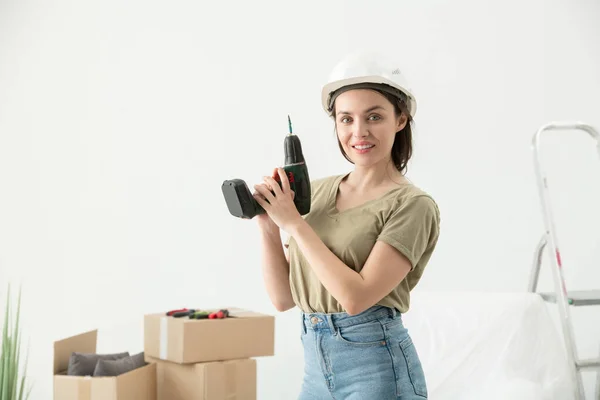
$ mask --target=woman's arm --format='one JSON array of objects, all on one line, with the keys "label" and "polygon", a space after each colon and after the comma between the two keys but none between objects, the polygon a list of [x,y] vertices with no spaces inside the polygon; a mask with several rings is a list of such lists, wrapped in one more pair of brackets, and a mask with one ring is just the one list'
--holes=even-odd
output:
[{"label": "woman's arm", "polygon": [[290,228],[290,233],[294,238],[304,256],[323,285],[350,315],[355,315],[371,307],[392,291],[406,276],[411,269],[411,264],[408,259],[392,246],[382,241],[377,241],[360,273],[358,273],[349,267],[330,251],[309,225],[302,219]]},{"label": "woman's arm", "polygon": [[[437,208],[432,207],[433,203],[426,201],[411,201],[409,206],[404,206],[396,210],[386,224],[360,273],[356,272],[345,264],[327,247],[310,226],[300,215],[293,202],[293,196],[284,170],[277,168],[282,184],[281,188],[271,177],[264,177],[265,183],[255,186],[257,193],[253,194],[257,201],[267,212],[274,223],[294,238],[299,248],[321,282],[333,297],[340,303],[347,313],[354,315],[360,313],[378,302],[393,290],[407,275],[421,255],[437,220]],[[402,248],[404,253],[396,249]]]},{"label": "woman's arm", "polygon": [[295,307],[291,292],[289,278],[289,260],[287,256],[284,252],[279,230],[271,231],[266,231],[261,229],[260,239],[261,243],[262,263],[263,280],[268,294],[272,303],[278,311],[283,312]]}]

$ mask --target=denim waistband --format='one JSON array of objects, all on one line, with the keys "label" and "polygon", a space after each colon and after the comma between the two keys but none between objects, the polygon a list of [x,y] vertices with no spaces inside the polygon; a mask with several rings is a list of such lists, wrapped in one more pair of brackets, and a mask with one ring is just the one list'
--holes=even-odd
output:
[{"label": "denim waistband", "polygon": [[376,305],[356,315],[350,315],[344,312],[338,313],[302,313],[302,324],[304,328],[314,329],[324,327],[324,325],[328,325],[331,329],[335,330],[336,326],[341,328],[358,324],[391,317],[394,318],[400,315],[398,311],[394,308]]}]

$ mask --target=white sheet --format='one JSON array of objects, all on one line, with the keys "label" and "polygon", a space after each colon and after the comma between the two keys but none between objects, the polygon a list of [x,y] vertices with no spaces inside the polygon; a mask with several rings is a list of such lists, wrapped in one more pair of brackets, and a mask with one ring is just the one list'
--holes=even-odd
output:
[{"label": "white sheet", "polygon": [[564,351],[564,344],[546,305],[537,294],[525,293],[484,293],[420,292],[412,292],[411,309],[404,316],[404,322],[410,333],[419,353],[426,375],[431,400],[568,400],[573,398]]}]

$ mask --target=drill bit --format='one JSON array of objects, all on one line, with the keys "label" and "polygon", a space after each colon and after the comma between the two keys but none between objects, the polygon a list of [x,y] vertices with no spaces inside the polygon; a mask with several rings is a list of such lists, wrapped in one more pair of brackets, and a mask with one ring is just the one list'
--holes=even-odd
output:
[{"label": "drill bit", "polygon": [[291,120],[289,115],[288,113],[288,118],[289,132],[290,136],[292,133],[292,127]]}]

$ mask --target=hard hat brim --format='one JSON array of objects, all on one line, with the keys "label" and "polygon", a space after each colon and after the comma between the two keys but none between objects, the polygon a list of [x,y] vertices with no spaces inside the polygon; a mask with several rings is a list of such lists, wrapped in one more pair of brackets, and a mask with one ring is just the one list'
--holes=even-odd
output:
[{"label": "hard hat brim", "polygon": [[321,95],[322,107],[329,115],[330,111],[329,104],[332,93],[346,86],[362,83],[386,84],[398,90],[407,96],[407,105],[409,113],[413,118],[416,113],[417,106],[414,94],[407,88],[401,86],[396,82],[392,81],[381,76],[373,75],[368,76],[362,76],[343,79],[330,82],[323,86]]}]

